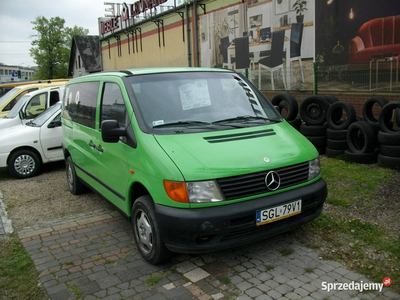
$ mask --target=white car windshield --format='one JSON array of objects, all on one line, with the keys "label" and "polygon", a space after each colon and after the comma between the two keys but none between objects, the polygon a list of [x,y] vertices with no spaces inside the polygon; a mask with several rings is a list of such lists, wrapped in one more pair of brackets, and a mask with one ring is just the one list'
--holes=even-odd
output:
[{"label": "white car windshield", "polygon": [[5,118],[15,118],[19,113],[21,109],[26,102],[30,97],[31,95],[28,93],[20,98],[20,99],[14,106],[9,113]]},{"label": "white car windshield", "polygon": [[39,127],[43,125],[55,112],[61,109],[61,103],[57,103],[46,110],[37,117],[30,122],[25,125]]},{"label": "white car windshield", "polygon": [[9,91],[4,95],[0,98],[0,105],[2,104],[7,100],[8,100],[9,97],[21,89],[22,88],[13,88],[13,89]]}]

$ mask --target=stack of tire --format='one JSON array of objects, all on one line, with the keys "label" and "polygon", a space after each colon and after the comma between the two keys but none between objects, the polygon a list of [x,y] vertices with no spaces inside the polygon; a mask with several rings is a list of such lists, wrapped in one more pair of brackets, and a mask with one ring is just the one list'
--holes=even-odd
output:
[{"label": "stack of tire", "polygon": [[337,101],[332,104],[329,108],[327,114],[327,122],[328,128],[326,132],[327,138],[327,142],[326,155],[329,157],[336,157],[343,154],[348,148],[347,139],[347,135],[348,129],[351,124],[356,121],[356,112],[354,107],[349,103],[341,101]]},{"label": "stack of tire", "polygon": [[298,104],[296,98],[291,95],[287,93],[282,93],[273,97],[272,101],[271,102],[286,121],[296,129],[299,130],[301,124],[301,120],[298,116]]},{"label": "stack of tire", "polygon": [[396,169],[400,170],[400,101],[396,101],[388,103],[384,106],[379,116],[379,122],[380,130],[378,134],[378,140],[380,143],[380,152],[378,156],[378,165],[382,167]]},{"label": "stack of tire", "polygon": [[380,97],[374,97],[369,99],[364,103],[363,110],[363,116],[364,120],[355,122],[350,125],[347,132],[347,143],[349,149],[344,152],[344,160],[364,164],[369,164],[377,162],[379,151],[378,133],[379,127],[379,121],[374,117],[373,108],[375,104],[379,105],[381,109],[388,103],[387,99]]},{"label": "stack of tire", "polygon": [[326,118],[328,110],[331,104],[337,102],[337,99],[333,96],[314,96],[309,97],[302,101],[300,108],[300,116],[304,123],[300,127],[300,131],[316,148],[320,154],[325,154],[327,143],[326,130],[327,132]]}]

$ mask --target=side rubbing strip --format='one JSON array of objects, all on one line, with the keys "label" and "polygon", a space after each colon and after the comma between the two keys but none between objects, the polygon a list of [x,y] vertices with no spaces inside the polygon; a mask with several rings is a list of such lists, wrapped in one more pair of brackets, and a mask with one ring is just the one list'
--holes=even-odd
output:
[{"label": "side rubbing strip", "polygon": [[115,190],[107,185],[99,179],[81,167],[75,163],[75,166],[80,170],[93,179],[102,185],[106,188],[111,192],[124,201],[125,201],[125,199],[123,195],[119,193]]}]

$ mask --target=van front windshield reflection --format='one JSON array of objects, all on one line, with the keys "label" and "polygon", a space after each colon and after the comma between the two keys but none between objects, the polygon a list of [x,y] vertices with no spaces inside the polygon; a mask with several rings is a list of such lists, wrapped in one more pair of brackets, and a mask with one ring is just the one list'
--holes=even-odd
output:
[{"label": "van front windshield reflection", "polygon": [[253,89],[249,83],[235,73],[219,72],[182,72],[178,73],[166,73],[128,77],[128,88],[131,88],[148,131],[155,134],[167,134],[175,127],[191,132],[191,130],[222,130],[240,127],[258,126],[281,121],[281,116],[277,114],[268,100],[257,90]]}]

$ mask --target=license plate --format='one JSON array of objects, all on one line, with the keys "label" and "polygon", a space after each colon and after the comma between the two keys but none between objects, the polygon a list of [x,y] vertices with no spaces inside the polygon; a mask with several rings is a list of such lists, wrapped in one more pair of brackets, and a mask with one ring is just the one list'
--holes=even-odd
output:
[{"label": "license plate", "polygon": [[269,223],[276,221],[296,215],[300,213],[301,213],[302,202],[301,199],[300,199],[293,202],[282,205],[267,209],[261,210],[256,212],[256,224],[257,226]]}]

